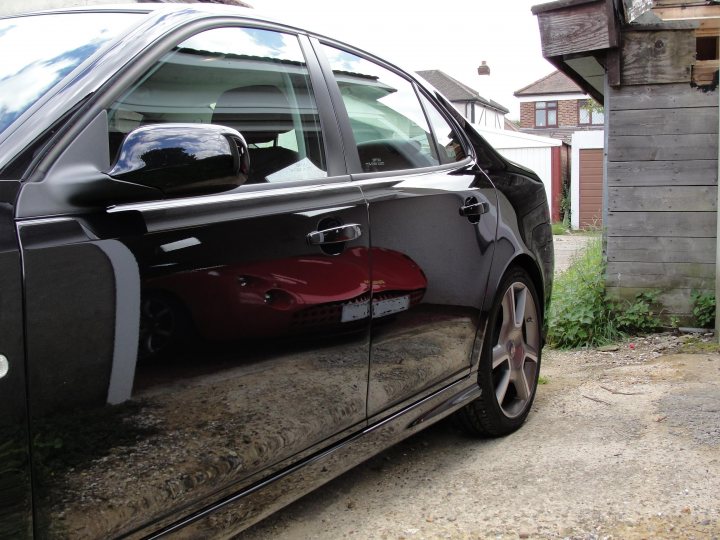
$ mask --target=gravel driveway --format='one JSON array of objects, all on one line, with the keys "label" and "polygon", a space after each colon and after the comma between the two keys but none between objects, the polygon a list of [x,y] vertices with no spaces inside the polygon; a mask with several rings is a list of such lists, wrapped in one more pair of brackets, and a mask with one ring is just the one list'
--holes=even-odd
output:
[{"label": "gravel driveway", "polygon": [[542,372],[549,382],[540,386],[533,413],[521,431],[500,440],[473,440],[458,432],[449,421],[441,423],[379,455],[247,531],[243,539],[322,539],[527,538],[630,539],[653,538],[720,538],[720,355],[712,345],[687,336],[659,335],[620,344],[618,351],[545,351]]}]

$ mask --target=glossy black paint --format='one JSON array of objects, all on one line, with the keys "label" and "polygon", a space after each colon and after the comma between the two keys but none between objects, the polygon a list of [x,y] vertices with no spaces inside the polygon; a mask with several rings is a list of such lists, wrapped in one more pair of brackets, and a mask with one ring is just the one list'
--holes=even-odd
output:
[{"label": "glossy black paint", "polygon": [[248,148],[241,134],[224,126],[185,124],[163,124],[139,127],[128,134],[122,142],[117,160],[108,174],[111,178],[126,182],[150,186],[170,197],[197,194],[206,194],[230,190],[242,185],[247,179],[250,168]]},{"label": "glossy black paint", "polygon": [[[166,51],[189,36],[211,27],[245,25],[296,34],[299,30],[249,18],[253,13],[217,7],[164,6],[156,8],[134,29],[83,65],[61,89],[52,91],[0,140],[0,182],[0,325],[3,354],[11,359],[11,372],[0,381],[0,428],[4,454],[13,466],[0,470],[0,536],[98,538],[171,534],[187,538],[231,535],[388,446],[441,419],[478,396],[476,372],[489,306],[508,267],[521,264],[549,299],[552,271],[552,238],[543,186],[534,174],[504,160],[461,118],[454,120],[469,156],[457,163],[404,171],[362,173],[357,153],[339,151],[352,146],[352,133],[319,43],[331,44],[378,62],[394,72],[397,68],[321,36],[299,36],[321,123],[328,177],[284,183],[242,185],[244,144],[228,145],[229,129],[197,124],[187,130],[165,124],[130,133],[115,160],[107,146],[107,108]],[[432,89],[411,78],[414,87],[450,118],[454,116]],[[480,204],[483,214],[462,215],[467,204]],[[205,165],[219,157],[221,173]],[[159,162],[142,158],[160,149]]]}]

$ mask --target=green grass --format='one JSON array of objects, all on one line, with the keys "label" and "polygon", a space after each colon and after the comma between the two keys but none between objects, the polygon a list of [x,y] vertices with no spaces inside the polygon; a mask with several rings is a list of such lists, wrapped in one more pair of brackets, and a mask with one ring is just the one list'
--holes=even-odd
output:
[{"label": "green grass", "polygon": [[569,229],[564,223],[560,222],[557,222],[552,224],[552,234],[555,235],[560,235],[567,234]]},{"label": "green grass", "polygon": [[545,385],[549,383],[549,378],[543,375],[540,375],[538,378],[538,385]]}]

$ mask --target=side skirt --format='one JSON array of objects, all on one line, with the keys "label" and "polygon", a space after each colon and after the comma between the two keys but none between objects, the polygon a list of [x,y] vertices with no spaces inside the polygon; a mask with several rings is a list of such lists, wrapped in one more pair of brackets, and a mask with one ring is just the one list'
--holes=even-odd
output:
[{"label": "side skirt", "polygon": [[238,533],[380,452],[447,416],[479,396],[481,391],[476,382],[475,373],[429,396],[388,418],[339,443],[333,447],[308,458],[277,474],[159,531],[155,532],[144,538],[158,538],[172,535],[173,538],[230,538]]}]

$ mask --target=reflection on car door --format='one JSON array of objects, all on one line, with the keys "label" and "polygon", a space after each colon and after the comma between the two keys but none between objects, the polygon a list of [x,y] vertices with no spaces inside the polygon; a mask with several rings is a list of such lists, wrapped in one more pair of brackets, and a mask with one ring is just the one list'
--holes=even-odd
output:
[{"label": "reflection on car door", "polygon": [[18,183],[11,181],[0,181],[0,403],[0,538],[25,538],[30,536],[32,528],[32,511],[27,422],[27,406],[25,376],[25,353],[23,345],[23,318],[21,260],[13,220],[13,206],[17,195]]},{"label": "reflection on car door", "polygon": [[[181,116],[239,126],[257,159],[249,184],[229,193],[122,205],[72,216],[25,216],[20,226],[26,283],[28,353],[36,509],[41,536],[105,538],[161,526],[233,493],[365,426],[369,346],[369,234],[366,204],[360,189],[338,175],[339,167],[327,158],[320,117],[296,37],[263,30],[210,30],[177,47],[110,107],[110,142],[119,146],[123,135],[138,124],[180,121]],[[106,117],[104,110],[52,166],[43,185],[73,170],[72,156],[88,147]],[[253,55],[230,54],[222,47],[250,47]],[[198,85],[178,85],[188,78]],[[273,151],[278,159],[261,159]],[[297,53],[288,62],[280,55]],[[209,107],[195,108],[205,98]]]},{"label": "reflection on car door", "polygon": [[[349,130],[343,136],[355,141],[358,151],[354,179],[362,188],[369,203],[373,250],[372,273],[374,291],[371,360],[368,402],[369,419],[378,414],[386,415],[436,389],[468,374],[476,349],[476,339],[490,266],[497,219],[494,188],[484,175],[456,174],[460,163],[469,164],[463,141],[453,127],[425,96],[417,94],[412,83],[389,69],[367,59],[328,45],[321,45],[319,50],[324,52],[326,77],[337,82],[337,99],[347,113]],[[404,267],[392,268],[374,253],[386,250],[401,253],[424,274],[423,288],[410,292],[387,290],[385,275],[408,272]]]}]

